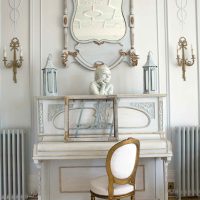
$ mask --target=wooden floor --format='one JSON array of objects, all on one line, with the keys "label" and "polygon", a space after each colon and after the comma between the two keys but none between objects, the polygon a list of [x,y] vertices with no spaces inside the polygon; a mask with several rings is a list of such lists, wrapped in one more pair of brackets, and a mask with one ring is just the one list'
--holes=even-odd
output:
[{"label": "wooden floor", "polygon": [[[182,198],[182,200],[200,200],[200,198],[196,197],[198,198],[185,197],[187,198]],[[169,200],[178,200],[178,198],[174,197],[169,197]],[[33,198],[35,197],[31,198],[31,197],[27,199],[30,200],[28,199],[32,200],[37,200],[37,197]]]},{"label": "wooden floor", "polygon": [[[183,198],[181,199],[183,200],[200,200],[200,197],[185,197]],[[174,197],[169,197],[169,200],[178,200],[178,198]]]}]

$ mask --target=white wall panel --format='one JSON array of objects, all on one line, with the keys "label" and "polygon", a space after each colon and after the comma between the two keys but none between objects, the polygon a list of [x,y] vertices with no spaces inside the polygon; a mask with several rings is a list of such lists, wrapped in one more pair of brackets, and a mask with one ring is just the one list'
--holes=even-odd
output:
[{"label": "white wall panel", "polygon": [[177,17],[177,13],[178,9],[175,1],[168,1],[168,9],[169,43],[169,55],[170,87],[170,126],[185,125],[198,125],[198,95],[197,90],[198,92],[197,68],[197,62],[192,66],[186,68],[186,81],[183,81],[182,76],[182,71],[181,67],[177,67],[176,62],[176,52],[178,40],[181,36],[185,36],[188,42],[188,47],[190,56],[191,46],[192,43],[196,55],[196,27],[195,23],[196,19],[195,14],[195,0],[190,0],[192,1],[188,1],[187,7],[184,9],[187,13],[187,17],[183,26],[183,29]]},{"label": "white wall panel", "polygon": [[[38,173],[36,167],[36,166],[33,162],[32,157],[32,153],[33,145],[36,141],[37,140],[36,135],[37,129],[35,121],[37,112],[35,97],[40,95],[40,90],[41,86],[40,84],[41,76],[40,78],[41,69],[40,71],[41,61],[41,8],[41,0],[31,0],[30,3],[30,22],[29,20],[30,30],[29,34],[30,36],[30,46],[29,55],[30,61],[29,59],[30,71],[30,88],[31,110],[31,134],[29,140],[29,159],[30,157],[29,164],[30,164],[29,173],[27,178],[29,183],[27,188],[29,193],[38,191]],[[35,9],[37,9],[37,12],[35,12]]]},{"label": "white wall panel", "polygon": [[[187,38],[189,44],[193,45],[195,55],[200,55],[197,51],[199,47],[200,14],[195,12],[200,9],[200,3],[196,0],[187,1],[188,3],[186,8],[187,16],[183,31],[177,17],[177,12],[176,1],[160,0],[135,0],[135,49],[140,58],[138,67],[129,67],[126,63],[122,63],[117,67],[112,70],[112,81],[115,93],[143,93],[143,74],[142,67],[146,61],[146,57],[149,50],[153,52],[155,62],[159,67],[160,93],[168,93],[168,126],[185,125],[197,125],[199,122],[199,70],[199,62],[195,62],[195,65],[186,69],[186,75],[187,81],[183,82],[181,68],[176,66],[176,50],[179,37],[183,35]],[[34,123],[36,115],[36,108],[34,102],[34,96],[42,94],[41,74],[41,70],[45,65],[48,53],[52,53],[55,65],[58,66],[58,89],[59,95],[72,94],[89,94],[88,88],[89,84],[94,78],[94,72],[86,70],[76,63],[72,63],[68,69],[62,66],[60,58],[64,40],[62,22],[64,6],[63,0],[33,0],[29,1],[22,1],[20,9],[20,17],[17,26],[17,34],[23,47],[24,56],[24,60],[22,68],[18,69],[17,77],[18,83],[14,84],[12,80],[12,69],[5,69],[2,62],[0,62],[0,99],[1,103],[0,107],[1,127],[32,127],[32,134],[29,141],[33,144],[35,140],[36,127]],[[13,35],[13,27],[10,18],[10,9],[8,1],[0,1],[0,8],[1,9],[0,16],[1,20],[0,25],[1,30],[0,35],[0,58],[2,57],[3,47],[6,45],[8,51],[8,46]],[[32,151],[32,145],[30,145],[29,153],[30,157],[29,161],[30,169],[29,175],[30,183],[30,192],[37,189],[35,172],[35,167],[31,159]],[[69,42],[69,48],[72,48],[74,42]],[[10,53],[8,52],[9,59],[12,58]],[[127,17],[128,12],[124,13]],[[69,4],[69,13],[71,8]],[[197,5],[197,10],[194,5]]]},{"label": "white wall panel", "polygon": [[196,56],[197,60],[196,61],[197,69],[198,85],[198,119],[199,117],[198,125],[200,122],[200,108],[199,104],[200,98],[200,71],[199,67],[200,63],[199,59],[200,57],[200,35],[199,37],[200,31],[200,16],[199,12],[200,6],[200,2],[197,0],[195,2],[195,7],[196,23],[196,38],[197,42],[196,51]]},{"label": "white wall panel", "polygon": [[16,36],[14,30],[14,26],[10,18],[10,15],[12,11],[9,6],[8,1],[1,1],[2,5],[2,10],[1,14],[2,20],[2,41],[0,57],[2,58],[2,54],[4,46],[6,46],[8,56],[8,60],[13,59],[13,51],[11,54],[9,45],[11,40],[14,36],[18,37],[23,48],[24,59],[23,66],[19,69],[17,69],[17,79],[18,83],[16,85],[13,81],[13,74],[12,69],[6,69],[1,61],[1,111],[2,119],[1,119],[3,127],[30,127],[30,109],[29,76],[29,1],[24,1],[21,5],[19,9],[20,16],[17,22],[16,27]]},{"label": "white wall panel", "polygon": [[[1,31],[0,32],[0,56],[2,51],[3,53],[3,45],[2,43],[3,39],[3,35]],[[2,102],[2,92],[1,94],[2,88],[2,80],[1,82],[2,78],[2,74],[0,72],[0,102]],[[0,30],[1,30],[2,30],[2,26],[3,19],[1,15],[0,16]],[[2,5],[2,1],[0,1],[0,12],[1,14],[3,10]],[[0,126],[1,128],[2,116],[1,111],[0,113]],[[0,65],[0,69],[2,68],[2,64],[3,64],[1,61]],[[2,110],[2,107],[0,103],[0,110]]]},{"label": "white wall panel", "polygon": [[[49,53],[53,53],[54,59],[54,63],[59,67],[58,74],[58,89],[59,95],[72,94],[89,94],[89,86],[90,82],[94,80],[94,72],[86,70],[76,63],[70,65],[69,68],[65,68],[62,66],[60,58],[64,43],[62,21],[62,16],[64,11],[63,4],[62,0],[57,1],[49,0],[42,0],[42,20],[41,18],[42,26],[41,40],[42,44],[42,64],[41,68],[44,68],[48,54]],[[135,40],[135,44],[136,52],[140,55],[139,66],[134,68],[127,65],[127,63],[122,63],[118,66],[112,70],[112,82],[114,85],[114,93],[139,93],[143,92],[143,74],[142,67],[146,61],[148,51],[151,50],[154,54],[155,62],[157,62],[157,31],[156,8],[156,1],[152,0],[148,7],[143,7],[145,0],[140,1],[136,1],[135,4],[136,19]],[[73,50],[73,45],[75,43],[69,34],[69,50]],[[69,8],[68,9],[70,17],[72,4],[68,3]],[[125,17],[128,16],[128,6],[126,7]],[[75,84],[78,87],[74,87]],[[70,35],[70,28],[69,33]]]}]

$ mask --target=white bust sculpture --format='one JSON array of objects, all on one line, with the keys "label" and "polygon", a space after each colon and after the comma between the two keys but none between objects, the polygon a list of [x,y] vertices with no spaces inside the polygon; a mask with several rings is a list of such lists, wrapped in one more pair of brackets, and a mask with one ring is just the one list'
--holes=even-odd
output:
[{"label": "white bust sculpture", "polygon": [[104,64],[100,64],[102,65],[97,66],[95,73],[95,81],[93,81],[90,85],[90,92],[91,94],[100,95],[112,95],[113,93],[113,85],[109,83],[111,78],[111,72],[109,68]]}]

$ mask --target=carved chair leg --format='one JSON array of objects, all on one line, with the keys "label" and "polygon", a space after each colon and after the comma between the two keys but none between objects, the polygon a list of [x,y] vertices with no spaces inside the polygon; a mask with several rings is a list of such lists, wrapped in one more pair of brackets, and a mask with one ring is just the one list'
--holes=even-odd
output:
[{"label": "carved chair leg", "polygon": [[134,196],[131,196],[131,200],[134,200]]},{"label": "carved chair leg", "polygon": [[91,193],[91,200],[95,200],[95,196]]}]

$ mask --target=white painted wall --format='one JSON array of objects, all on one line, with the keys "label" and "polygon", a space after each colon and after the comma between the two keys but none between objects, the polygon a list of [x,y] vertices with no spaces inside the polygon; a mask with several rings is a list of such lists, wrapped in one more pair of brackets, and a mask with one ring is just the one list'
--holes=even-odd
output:
[{"label": "white painted wall", "polygon": [[[12,80],[12,71],[4,67],[2,61],[0,64],[1,68],[0,77],[0,98],[1,102],[0,106],[1,128],[8,127],[24,127],[29,128],[27,150],[28,150],[27,171],[29,182],[29,191],[34,192],[37,188],[36,170],[31,158],[32,152],[32,145],[36,139],[36,128],[34,122],[34,118],[36,114],[36,108],[34,102],[34,96],[41,94],[41,68],[44,67],[48,53],[53,53],[54,62],[58,67],[58,85],[59,95],[78,94],[88,94],[88,85],[93,79],[93,72],[87,70],[75,63],[71,64],[69,68],[65,68],[61,65],[60,54],[63,47],[64,35],[63,37],[62,18],[64,5],[63,0],[32,0],[28,1],[22,1],[20,8],[20,17],[17,23],[17,34],[23,47],[24,55],[24,60],[23,67],[19,69],[17,75],[18,83],[14,84]],[[145,62],[148,51],[151,50],[154,54],[155,60],[159,67],[160,93],[167,93],[167,128],[173,127],[179,125],[199,125],[199,62],[187,69],[186,75],[187,81],[185,82],[181,79],[182,74],[181,70],[176,64],[176,50],[179,37],[183,35],[188,39],[188,43],[193,45],[194,51],[198,58],[200,54],[199,49],[199,40],[200,14],[196,11],[200,9],[200,3],[196,0],[188,0],[188,4],[186,8],[187,16],[183,31],[177,17],[177,12],[176,1],[158,0],[135,0],[135,48],[140,57],[139,66],[134,68],[130,67],[124,62],[112,70],[112,82],[115,87],[115,93],[143,93],[143,81],[142,66]],[[8,48],[10,41],[13,36],[13,26],[10,17],[11,8],[10,8],[7,0],[0,1],[0,15],[1,19],[0,24],[0,55],[2,55],[4,45]],[[174,180],[173,163],[170,168],[171,173],[169,179]],[[171,140],[172,136],[169,130],[168,136]],[[69,42],[70,49],[73,43]],[[8,53],[10,60],[12,55]]]}]

